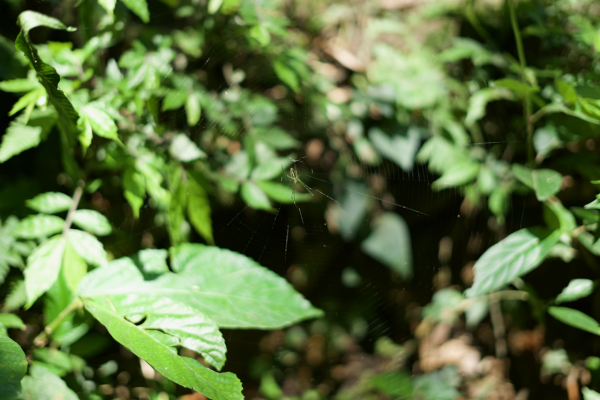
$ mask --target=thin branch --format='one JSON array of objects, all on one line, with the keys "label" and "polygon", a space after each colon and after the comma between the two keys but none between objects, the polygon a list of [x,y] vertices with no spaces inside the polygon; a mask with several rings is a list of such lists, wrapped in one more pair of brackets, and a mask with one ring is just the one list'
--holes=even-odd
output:
[{"label": "thin branch", "polygon": [[[525,84],[527,83],[525,74],[526,66],[526,60],[521,36],[517,20],[514,2],[514,0],[508,0],[509,11],[511,23],[515,38],[520,66],[521,81]],[[526,93],[524,100],[524,118],[526,123],[528,160],[531,165],[534,161],[533,134],[533,123],[531,119],[532,108],[530,95]]]},{"label": "thin branch", "polygon": [[73,201],[69,209],[62,233],[63,238],[66,238],[69,229],[72,223],[75,210],[77,209],[79,202],[83,193],[83,189],[84,183],[83,181],[79,181],[78,186],[75,191],[73,197]]},{"label": "thin branch", "polygon": [[71,313],[83,307],[83,303],[77,296],[52,322],[45,327],[44,331],[39,334],[34,340],[33,342],[35,346],[44,347],[47,343],[47,337],[53,333]]},{"label": "thin branch", "polygon": [[490,298],[490,315],[495,339],[496,355],[498,359],[502,359],[506,357],[507,351],[507,344],[505,334],[505,328],[502,314],[500,304],[500,299],[494,293]]}]

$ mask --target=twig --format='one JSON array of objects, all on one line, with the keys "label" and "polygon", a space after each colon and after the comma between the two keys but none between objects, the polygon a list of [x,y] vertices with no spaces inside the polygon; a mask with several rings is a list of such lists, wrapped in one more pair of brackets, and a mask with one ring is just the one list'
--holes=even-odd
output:
[{"label": "twig", "polygon": [[77,209],[79,202],[83,193],[84,182],[80,180],[76,189],[73,196],[73,201],[69,209],[62,233],[63,238],[66,238],[69,229],[72,223],[75,210]]},{"label": "twig", "polygon": [[79,297],[76,297],[52,322],[45,327],[44,331],[39,334],[34,340],[33,342],[35,346],[42,347],[47,344],[47,336],[52,334],[62,323],[66,317],[76,310],[81,308],[83,304]]},{"label": "twig", "polygon": [[[521,36],[517,20],[514,2],[514,0],[509,0],[508,3],[511,23],[515,38],[520,66],[521,79],[522,83],[526,84],[526,78],[525,74],[526,66],[526,60]],[[524,118],[526,123],[527,137],[528,160],[531,165],[534,161],[533,134],[533,123],[531,119],[532,107],[530,94],[526,94],[524,100]]]},{"label": "twig", "polygon": [[506,357],[507,351],[507,345],[505,335],[505,328],[499,300],[495,293],[490,296],[490,315],[495,339],[496,355],[498,359],[502,359]]}]

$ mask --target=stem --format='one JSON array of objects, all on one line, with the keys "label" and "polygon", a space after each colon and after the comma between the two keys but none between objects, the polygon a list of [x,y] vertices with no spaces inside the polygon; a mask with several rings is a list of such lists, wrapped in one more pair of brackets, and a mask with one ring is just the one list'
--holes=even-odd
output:
[{"label": "stem", "polygon": [[[509,11],[511,23],[515,38],[521,72],[521,79],[522,83],[526,84],[525,70],[526,68],[526,60],[521,36],[517,20],[514,2],[514,0],[508,0]],[[527,144],[528,160],[531,165],[534,161],[533,134],[533,124],[531,120],[531,115],[532,109],[531,102],[531,98],[529,94],[526,94],[524,100],[524,118],[526,123],[527,137]]]},{"label": "stem", "polygon": [[505,330],[504,323],[500,306],[500,299],[496,296],[492,295],[490,303],[490,315],[495,339],[496,349],[496,354],[497,358],[502,359],[506,356],[507,352],[507,345],[505,335]]},{"label": "stem", "polygon": [[47,342],[47,336],[52,334],[62,323],[65,319],[69,315],[76,310],[82,308],[83,304],[79,297],[76,297],[52,322],[45,327],[44,331],[39,334],[34,340],[34,345],[41,347],[45,346]]},{"label": "stem", "polygon": [[67,217],[65,223],[62,233],[63,238],[66,238],[69,229],[72,223],[73,219],[74,212],[77,208],[82,195],[83,191],[84,182],[80,180],[76,189],[73,196],[73,201],[68,211]]}]

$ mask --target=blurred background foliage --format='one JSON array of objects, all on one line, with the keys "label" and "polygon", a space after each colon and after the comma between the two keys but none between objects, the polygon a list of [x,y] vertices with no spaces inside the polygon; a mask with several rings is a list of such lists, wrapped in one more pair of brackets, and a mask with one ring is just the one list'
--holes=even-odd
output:
[{"label": "blurred background foliage", "polygon": [[[56,335],[53,347],[35,349],[32,340],[59,311],[47,302],[23,311],[23,262],[35,246],[17,228],[31,212],[25,202],[45,190],[71,194],[79,182],[84,182],[83,206],[104,213],[114,228],[102,241],[110,259],[134,255],[141,249],[165,249],[191,240],[242,252],[286,278],[326,316],[274,332],[229,330],[224,335],[229,351],[226,369],[239,375],[248,399],[528,399],[596,399],[600,369],[598,327],[561,308],[549,306],[575,300],[575,308],[600,320],[596,288],[600,250],[597,207],[599,99],[600,5],[593,1],[427,1],[411,0],[333,1],[221,0],[27,1],[7,0],[1,3],[0,67],[3,138],[0,148],[0,265],[4,311],[17,313],[25,324],[6,322],[11,337],[25,350],[29,361],[52,372],[49,382],[59,376],[81,399],[203,399],[160,376],[112,339],[100,325],[87,321],[90,330],[70,340]],[[33,10],[56,18],[77,31],[35,29],[30,34],[41,59],[56,69],[64,92],[78,116],[65,118],[48,100],[51,91],[41,86],[15,43],[20,27],[14,23],[22,10]],[[531,237],[508,235],[538,224],[547,230],[533,238],[550,244],[533,256],[517,248]],[[497,287],[486,291],[476,282],[500,264]],[[481,257],[489,247],[498,242],[511,246]],[[164,270],[161,264],[144,271],[147,278]],[[495,292],[508,284],[517,290]]]}]

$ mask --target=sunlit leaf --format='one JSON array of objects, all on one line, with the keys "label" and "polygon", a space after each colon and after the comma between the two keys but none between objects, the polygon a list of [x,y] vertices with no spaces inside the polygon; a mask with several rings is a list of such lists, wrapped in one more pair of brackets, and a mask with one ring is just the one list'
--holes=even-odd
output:
[{"label": "sunlit leaf", "polygon": [[155,280],[145,282],[138,268],[130,262],[120,260],[114,261],[102,268],[102,279],[95,279],[93,274],[98,270],[89,273],[79,287],[80,296],[93,297],[101,294],[106,295],[134,293],[145,294],[151,293],[159,297],[166,297],[185,304],[207,315],[221,328],[244,328],[277,329],[305,319],[321,316],[322,312],[314,307],[298,293],[283,279],[246,256],[216,247],[193,244],[182,244],[173,250],[172,267],[177,273],[166,273]]},{"label": "sunlit leaf", "polygon": [[198,147],[194,142],[190,140],[188,136],[184,134],[178,134],[173,140],[169,148],[169,152],[174,158],[179,160],[183,162],[188,162],[203,158],[206,158],[206,154],[201,150]]},{"label": "sunlit leaf", "polygon": [[292,198],[292,189],[288,186],[278,183],[271,182],[267,181],[260,181],[256,183],[269,197],[276,201],[280,203],[287,204],[291,204],[295,202],[305,202],[310,201],[314,199],[314,197],[307,193],[295,193],[295,198]]},{"label": "sunlit leaf", "polygon": [[148,7],[146,0],[121,0],[125,6],[138,16],[143,22],[148,23],[150,18]]},{"label": "sunlit leaf", "polygon": [[2,143],[0,146],[0,163],[2,163],[14,156],[19,154],[28,149],[38,146],[41,140],[42,127],[37,127],[29,126],[13,122],[10,124],[2,138]]},{"label": "sunlit leaf", "polygon": [[[215,400],[243,399],[241,392],[241,383],[233,373],[217,373],[205,367],[194,359],[180,356],[165,344],[166,335],[162,330],[178,337],[185,335],[186,340],[194,341],[196,347],[201,343],[189,336],[189,332],[182,333],[181,328],[185,329],[188,322],[192,324],[189,329],[205,329],[210,320],[200,321],[203,316],[190,308],[167,299],[159,299],[136,295],[113,296],[108,299],[104,296],[93,300],[85,300],[85,306],[109,331],[114,338],[139,357],[146,361],[163,376],[185,387],[191,388]],[[135,325],[124,318],[125,315],[131,320],[140,322],[145,314],[148,318],[140,325]],[[205,358],[216,353],[205,351]],[[213,325],[214,335],[221,336]],[[209,336],[210,332],[205,330],[202,334]],[[150,329],[154,326],[161,331]],[[201,339],[208,340],[203,335]]]},{"label": "sunlit leaf", "polygon": [[551,196],[555,194],[560,190],[562,182],[562,175],[554,170],[546,169],[540,169],[532,170],[515,163],[512,167],[512,171],[516,178],[524,184],[535,191],[538,200],[542,201],[547,199]]},{"label": "sunlit leaf", "polygon": [[51,214],[67,211],[72,203],[72,198],[62,193],[56,192],[46,192],[26,201],[26,205],[30,208],[42,213]]},{"label": "sunlit leaf", "polygon": [[569,283],[556,298],[556,304],[573,301],[589,296],[593,292],[594,288],[594,281],[587,279],[572,279]]},{"label": "sunlit leaf", "polygon": [[64,226],[65,220],[57,216],[40,214],[36,214],[28,217],[20,221],[13,233],[15,237],[27,239],[34,239],[43,237],[47,237],[62,231]]},{"label": "sunlit leaf", "polygon": [[7,328],[21,329],[25,328],[25,324],[23,322],[17,315],[9,313],[0,313],[0,324]]},{"label": "sunlit leaf", "polygon": [[406,172],[412,171],[414,163],[414,159],[420,143],[420,136],[417,130],[410,128],[405,136],[397,135],[390,137],[378,128],[372,128],[369,132],[369,138],[376,149],[385,157],[393,161],[398,165]]},{"label": "sunlit leaf", "polygon": [[86,232],[74,229],[69,229],[67,237],[70,244],[78,255],[88,263],[89,265],[98,266],[106,263],[106,252],[104,249],[102,244],[93,236]]},{"label": "sunlit leaf", "polygon": [[62,235],[58,235],[43,243],[37,247],[28,259],[26,268],[24,272],[27,297],[27,301],[26,308],[28,308],[44,293],[52,286],[58,277],[62,265],[64,252],[66,243]]},{"label": "sunlit leaf", "polygon": [[199,121],[201,116],[201,112],[200,99],[197,93],[192,91],[192,92],[188,93],[186,98],[185,105],[188,126],[195,126]]},{"label": "sunlit leaf", "polygon": [[105,216],[94,210],[82,210],[84,209],[74,211],[73,216],[73,223],[79,227],[94,234],[98,236],[104,236],[110,234],[112,230],[109,220]]}]

